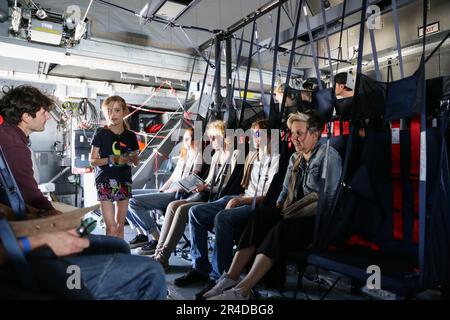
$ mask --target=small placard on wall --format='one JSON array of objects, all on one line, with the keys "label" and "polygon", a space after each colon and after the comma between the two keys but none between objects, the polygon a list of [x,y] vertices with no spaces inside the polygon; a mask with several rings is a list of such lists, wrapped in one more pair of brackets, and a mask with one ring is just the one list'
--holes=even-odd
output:
[{"label": "small placard on wall", "polygon": [[[426,35],[432,34],[440,31],[440,23],[438,22],[433,22],[435,23],[428,24],[426,27]],[[420,38],[422,37],[424,32],[423,31],[423,26],[418,28],[418,37]]]}]

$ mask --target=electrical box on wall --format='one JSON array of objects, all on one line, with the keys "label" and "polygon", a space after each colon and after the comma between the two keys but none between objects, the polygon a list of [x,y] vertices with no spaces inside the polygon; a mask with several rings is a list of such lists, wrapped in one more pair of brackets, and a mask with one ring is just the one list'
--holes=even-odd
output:
[{"label": "electrical box on wall", "polygon": [[89,156],[91,149],[91,144],[92,140],[95,130],[74,130],[72,134],[72,174],[82,174],[94,172],[91,166],[89,160]]}]

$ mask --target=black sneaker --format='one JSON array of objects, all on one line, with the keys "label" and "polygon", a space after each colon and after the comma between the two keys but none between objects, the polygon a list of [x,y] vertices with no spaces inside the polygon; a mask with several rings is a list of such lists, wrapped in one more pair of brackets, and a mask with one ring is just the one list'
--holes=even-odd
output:
[{"label": "black sneaker", "polygon": [[194,296],[194,300],[207,300],[203,297],[203,293],[204,294],[210,290],[215,286],[216,282],[215,280],[209,280],[207,284],[201,291],[197,292]]},{"label": "black sneaker", "polygon": [[184,275],[174,280],[174,284],[177,286],[181,287],[201,282],[205,282],[205,281],[209,280],[209,276],[201,274],[195,269],[191,269]]},{"label": "black sneaker", "polygon": [[150,255],[154,254],[157,246],[158,241],[154,240],[152,240],[146,244],[139,249],[137,253],[140,255]]},{"label": "black sneaker", "polygon": [[144,246],[147,242],[148,244],[148,237],[145,235],[141,234],[137,234],[129,243],[130,249],[133,249]]}]

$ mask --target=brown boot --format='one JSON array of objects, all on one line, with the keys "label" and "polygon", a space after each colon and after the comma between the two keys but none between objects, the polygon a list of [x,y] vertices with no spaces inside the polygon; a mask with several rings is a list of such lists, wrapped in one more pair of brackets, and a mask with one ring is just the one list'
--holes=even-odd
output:
[{"label": "brown boot", "polygon": [[164,270],[164,271],[168,271],[168,270],[170,267],[168,259],[166,258],[159,252],[159,253],[154,256],[154,259],[160,263],[163,266]]}]

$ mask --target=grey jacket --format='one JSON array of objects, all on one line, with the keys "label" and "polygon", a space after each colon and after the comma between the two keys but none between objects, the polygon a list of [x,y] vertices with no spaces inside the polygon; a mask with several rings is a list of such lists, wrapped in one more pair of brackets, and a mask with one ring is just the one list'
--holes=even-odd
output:
[{"label": "grey jacket", "polygon": [[[304,174],[303,185],[304,196],[312,192],[320,193],[320,186],[322,173],[324,169],[324,163],[326,151],[326,144],[317,143],[315,149]],[[324,190],[324,195],[326,198],[324,207],[329,208],[334,200],[341,176],[342,168],[342,164],[340,156],[334,148],[330,146],[328,152],[328,163],[326,177],[326,182]],[[290,158],[283,185],[282,190],[277,200],[277,203],[283,204],[288,194],[288,187],[294,163],[298,153],[294,153]]]}]

